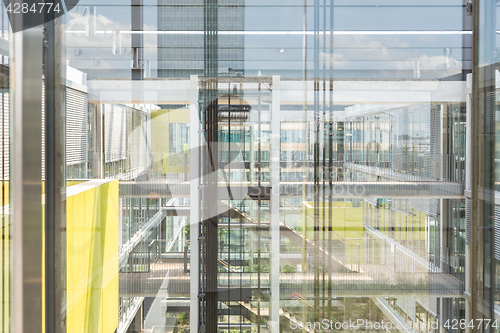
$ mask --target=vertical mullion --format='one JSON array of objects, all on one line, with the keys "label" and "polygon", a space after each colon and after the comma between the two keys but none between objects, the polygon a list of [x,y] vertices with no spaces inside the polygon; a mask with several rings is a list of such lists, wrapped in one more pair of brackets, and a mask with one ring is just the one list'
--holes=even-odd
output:
[{"label": "vertical mullion", "polygon": [[12,55],[10,84],[11,112],[11,133],[12,144],[11,148],[12,164],[16,168],[11,168],[11,193],[12,213],[11,217],[13,228],[12,237],[13,241],[11,255],[12,271],[12,288],[13,294],[12,313],[13,331],[20,333],[41,331],[42,315],[42,265],[41,258],[43,237],[42,218],[41,142],[42,66],[42,60],[41,56],[43,36],[41,27],[35,27],[12,35],[11,44]]},{"label": "vertical mullion", "polygon": [[45,191],[45,301],[45,331],[57,333],[65,332],[65,315],[62,310],[65,297],[65,274],[64,270],[66,258],[65,233],[65,192],[61,190],[66,187],[65,180],[66,161],[65,156],[65,87],[63,83],[65,66],[60,65],[64,63],[62,50],[64,41],[61,22],[62,18],[54,18],[51,12],[45,27],[44,72],[45,84]]}]

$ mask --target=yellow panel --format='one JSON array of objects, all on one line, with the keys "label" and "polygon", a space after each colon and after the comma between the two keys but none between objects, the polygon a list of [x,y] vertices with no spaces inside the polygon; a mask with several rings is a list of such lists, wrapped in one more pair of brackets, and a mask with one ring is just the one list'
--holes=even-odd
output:
[{"label": "yellow panel", "polygon": [[334,208],[332,212],[332,230],[338,235],[340,235],[341,239],[345,239],[347,235],[346,236],[345,223],[345,218],[344,213],[341,209],[337,208]]},{"label": "yellow panel", "polygon": [[[4,298],[4,309],[3,314],[4,332],[10,332],[10,291],[10,276],[9,272],[10,262],[10,246],[8,237],[3,237],[3,263],[4,265],[3,270],[4,274],[3,278],[4,284]],[[10,195],[9,190],[9,182],[4,180],[3,196],[5,204],[8,204]],[[4,231],[4,235],[10,235],[10,229],[9,220],[8,216],[5,216]]]},{"label": "yellow panel", "polygon": [[[45,208],[43,204],[42,207],[42,234],[43,232],[42,241],[42,252],[41,256],[42,270],[42,300],[46,299],[45,298],[45,262],[44,257],[45,259]],[[42,333],[45,333],[45,302],[42,301]]]},{"label": "yellow panel", "polygon": [[[352,202],[338,201],[332,201],[331,204],[333,208],[344,207],[352,207]],[[312,207],[314,206],[314,202],[309,201],[309,202],[306,203]],[[325,202],[324,205],[327,208],[329,208],[330,204],[330,202]],[[319,202],[319,207],[323,207],[323,202]]]},{"label": "yellow panel", "polygon": [[67,198],[67,332],[80,332],[113,333],[118,325],[118,181],[113,181],[87,190]]},{"label": "yellow panel", "polygon": [[[332,202],[332,232],[334,236],[339,238],[346,243],[347,262],[358,262],[360,256],[363,250],[363,207],[352,207],[352,203],[348,202]],[[313,234],[313,222],[310,220],[314,220],[314,202],[302,202],[302,210],[307,217],[306,221],[307,229],[306,237],[312,240]],[[319,215],[322,221],[323,209],[325,216],[329,216],[329,208],[327,207],[323,208],[320,202]],[[320,232],[319,234],[320,238],[327,237],[326,233]],[[326,207],[329,203],[325,203]]]},{"label": "yellow panel", "polygon": [[[8,299],[7,295],[8,289],[8,284],[1,284],[5,287],[0,288],[0,298],[2,301],[0,304],[0,329],[4,332],[9,332],[6,329],[7,320],[4,321],[5,312],[8,308]],[[8,265],[4,261],[2,264],[2,274],[0,282],[3,283],[8,275],[9,273]],[[5,258],[4,252],[5,244],[9,242],[7,237],[2,237],[2,245],[0,248],[0,258]],[[8,227],[8,223],[5,223],[2,227],[2,231],[4,235]],[[2,187],[2,195],[5,195],[5,189],[6,188]],[[3,216],[7,218],[9,216]],[[9,317],[5,317],[6,319]]]},{"label": "yellow panel", "polygon": [[386,207],[385,203],[384,205],[384,208],[382,208],[383,216],[383,224],[382,222],[384,233],[385,235],[390,237],[389,227],[390,215],[390,209]]},{"label": "yellow panel", "polygon": [[4,181],[3,190],[3,195],[4,205],[10,204],[9,203],[9,183],[8,181]]},{"label": "yellow panel", "polygon": [[363,209],[360,207],[355,207],[351,208],[345,208],[341,209],[345,212],[347,237],[348,238],[358,239],[363,238]]},{"label": "yellow panel", "polygon": [[[190,121],[190,114],[188,109],[176,109],[174,110],[153,110],[151,113],[151,151],[155,157],[155,163],[153,167],[155,172],[168,173],[184,173],[184,163],[182,154],[174,154],[170,153],[169,144],[169,139],[170,123],[184,123],[188,124]],[[188,151],[189,145],[185,145],[184,149]]]},{"label": "yellow panel", "polygon": [[[9,237],[2,237],[2,240],[0,248],[0,260],[2,260],[0,283],[3,283],[3,288],[0,288],[0,296],[2,301],[0,301],[0,330],[3,332],[10,332],[10,311],[9,313],[10,305],[10,250]],[[0,204],[5,206],[9,204],[9,182],[4,179],[3,184],[0,188]],[[3,235],[9,235],[9,218],[8,207],[4,215],[1,216],[4,218],[2,228]]]},{"label": "yellow panel", "polygon": [[[118,182],[107,183],[105,188],[101,188],[101,217],[105,224],[101,229],[106,231],[104,237],[101,238],[102,244],[103,270],[103,291],[102,296],[105,301],[104,312],[102,317],[103,323],[102,332],[113,332],[117,326],[118,322],[118,317],[117,312],[118,306],[118,245],[118,208]],[[109,318],[116,318],[116,320],[109,320]]]},{"label": "yellow panel", "polygon": [[396,231],[397,235],[396,239],[401,240],[405,240],[406,238],[406,223],[405,221],[406,215],[405,215],[400,212],[396,212]]},{"label": "yellow panel", "polygon": [[72,181],[67,181],[66,184],[67,187],[76,185],[86,182],[82,180],[70,180]]},{"label": "yellow panel", "polygon": [[[3,288],[0,288],[0,299],[2,300],[0,303],[0,329],[3,332],[9,332],[9,318],[8,314],[9,304],[9,285],[8,281],[9,271],[9,237],[2,237],[2,242],[0,248],[0,258],[2,261],[2,275],[0,278],[0,282],[3,286]],[[3,181],[3,185],[0,189],[1,193],[0,201],[3,197],[3,204],[8,205],[9,193],[8,181]],[[3,235],[9,235],[9,225],[8,220],[9,216],[6,214],[1,217],[5,218],[5,221],[2,226],[2,231]]]}]

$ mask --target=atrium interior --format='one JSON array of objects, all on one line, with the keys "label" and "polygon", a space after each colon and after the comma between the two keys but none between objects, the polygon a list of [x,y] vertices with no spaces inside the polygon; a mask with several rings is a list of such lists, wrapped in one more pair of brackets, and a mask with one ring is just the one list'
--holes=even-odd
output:
[{"label": "atrium interior", "polygon": [[337,0],[145,0],[117,1],[64,0],[58,17],[47,15],[37,24],[18,0],[1,5],[0,67],[1,211],[3,224],[0,251],[0,328],[2,332],[106,333],[247,332],[500,332],[500,186],[500,70],[500,10],[496,0],[353,1]]}]

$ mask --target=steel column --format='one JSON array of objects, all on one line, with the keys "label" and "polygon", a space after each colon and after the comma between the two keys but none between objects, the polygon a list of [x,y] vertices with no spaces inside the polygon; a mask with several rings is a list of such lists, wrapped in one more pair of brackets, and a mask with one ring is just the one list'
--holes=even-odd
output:
[{"label": "steel column", "polygon": [[42,328],[42,252],[43,233],[42,214],[41,143],[42,133],[41,113],[42,99],[42,71],[43,35],[41,25],[27,30],[12,34],[11,45],[11,75],[10,79],[11,133],[12,144],[11,151],[11,201],[12,205],[11,218],[13,227],[11,260],[12,266],[12,306],[11,310],[12,316],[13,332],[19,333],[30,332],[40,332]]},{"label": "steel column", "polygon": [[279,189],[280,175],[280,81],[280,76],[272,76],[272,83],[271,127],[270,166],[270,184],[271,188],[270,209],[270,234],[271,238],[270,245],[270,296],[270,309],[269,325],[271,333],[279,333],[279,314],[280,288],[279,290],[280,280],[279,276],[280,270],[280,262],[279,258],[280,252],[280,193]]},{"label": "steel column", "polygon": [[200,261],[199,263],[200,250],[198,238],[201,218],[200,217],[200,151],[200,123],[198,103],[198,76],[191,76],[191,94],[190,115],[190,176],[191,180],[190,185],[190,328],[191,332],[198,332],[199,328],[199,316],[200,306],[198,296],[199,298]]},{"label": "steel column", "polygon": [[62,304],[66,302],[64,300],[65,270],[65,234],[66,226],[65,205],[66,201],[65,194],[65,111],[65,82],[61,82],[65,77],[65,63],[63,59],[63,41],[64,35],[62,31],[61,18],[46,17],[48,22],[45,24],[44,63],[45,107],[45,252],[45,331],[57,333],[66,331],[62,311]]},{"label": "steel column", "polygon": [[218,50],[218,0],[204,0],[204,72],[205,78],[202,95],[204,116],[202,117],[206,146],[203,150],[203,158],[202,162],[203,176],[202,205],[203,205],[201,241],[204,245],[201,253],[202,261],[202,270],[203,295],[201,299],[203,306],[202,314],[200,331],[210,333],[216,333],[218,329],[218,287],[217,283],[218,269],[218,211],[217,178],[219,166],[218,155]]},{"label": "steel column", "polygon": [[[481,253],[480,246],[482,237],[482,222],[483,218],[482,209],[482,202],[478,199],[479,189],[479,183],[481,179],[481,170],[483,166],[481,150],[480,124],[481,120],[479,78],[479,17],[479,0],[473,0],[473,45],[472,68],[472,77],[473,81],[472,88],[472,106],[471,129],[472,160],[476,162],[472,164],[471,171],[471,239],[470,254],[471,258],[470,291],[470,311],[469,318],[474,319],[480,318],[478,311],[478,302],[482,297],[482,278],[479,274],[479,270],[483,259]],[[478,332],[477,328],[473,327],[471,332]]]}]

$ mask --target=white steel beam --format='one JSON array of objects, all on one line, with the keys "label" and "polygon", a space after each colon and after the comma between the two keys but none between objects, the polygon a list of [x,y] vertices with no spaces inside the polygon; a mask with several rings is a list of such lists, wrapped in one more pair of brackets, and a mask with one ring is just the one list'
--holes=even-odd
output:
[{"label": "white steel beam", "polygon": [[271,238],[270,245],[270,310],[269,325],[271,333],[279,333],[279,321],[280,279],[279,275],[280,271],[280,218],[279,214],[280,204],[280,193],[279,189],[280,175],[280,76],[272,76],[271,120],[270,175],[270,187],[275,190],[271,190],[270,205],[270,234]]},{"label": "white steel beam", "polygon": [[199,316],[199,303],[198,299],[199,287],[199,244],[200,212],[200,194],[199,190],[200,180],[200,157],[199,155],[200,135],[199,131],[200,127],[200,119],[198,103],[198,77],[193,75],[190,79],[189,93],[190,125],[190,221],[190,328],[191,332],[198,332]]}]

